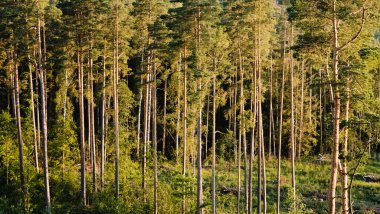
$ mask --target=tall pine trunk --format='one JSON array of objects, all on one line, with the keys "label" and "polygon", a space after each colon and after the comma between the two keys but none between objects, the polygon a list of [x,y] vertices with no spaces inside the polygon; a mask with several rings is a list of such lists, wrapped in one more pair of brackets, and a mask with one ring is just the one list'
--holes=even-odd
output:
[{"label": "tall pine trunk", "polygon": [[114,127],[115,147],[115,151],[116,155],[115,160],[115,196],[118,200],[119,196],[119,125],[118,92],[118,85],[119,61],[118,57],[119,57],[119,24],[119,13],[118,9],[119,5],[119,0],[116,1],[117,4],[116,7],[116,14],[115,27],[116,31],[115,40],[114,61],[113,89],[114,103]]},{"label": "tall pine trunk", "polygon": [[[43,157],[44,172],[45,190],[45,200],[47,212],[50,213],[51,209],[50,198],[49,173],[48,164],[47,141],[47,102],[46,104],[47,99],[47,95],[45,85],[46,87],[46,83],[45,81],[46,79],[44,71],[42,68],[42,58],[41,35],[41,21],[42,20],[38,19],[38,67],[40,80],[40,84],[41,108],[42,131],[42,136],[43,153],[42,151]],[[44,41],[45,46],[46,48],[46,44]]]},{"label": "tall pine trunk", "polygon": [[[292,51],[290,51],[290,78],[291,98],[291,125],[290,135],[291,141],[291,162],[292,180],[293,200],[293,209],[296,210],[296,193],[295,172],[295,123],[295,118],[294,113],[295,115],[294,104],[294,64],[293,60]],[[293,26],[291,26],[291,44],[292,46],[293,38]]]},{"label": "tall pine trunk", "polygon": [[331,171],[329,191],[329,198],[328,202],[329,206],[329,214],[335,214],[336,210],[336,189],[338,172],[339,140],[340,126],[339,128],[340,122],[340,110],[341,106],[340,99],[340,93],[339,89],[336,84],[339,80],[338,61],[338,22],[336,12],[336,1],[334,0],[333,3],[333,17],[332,21],[333,31],[333,48],[332,46],[333,52],[333,74],[335,84],[334,85],[334,95],[333,130],[332,156],[331,165]]},{"label": "tall pine trunk", "polygon": [[284,20],[284,25],[283,46],[283,58],[282,73],[281,94],[280,109],[279,116],[279,120],[278,127],[279,125],[278,144],[278,156],[277,177],[277,214],[280,214],[281,194],[281,163],[282,143],[282,134],[283,116],[284,100],[285,80],[286,60],[286,40],[287,36],[286,27],[286,20]]},{"label": "tall pine trunk", "polygon": [[24,157],[23,146],[22,131],[21,120],[20,107],[19,92],[20,94],[19,83],[18,67],[17,56],[17,51],[15,47],[15,51],[14,49],[12,54],[13,74],[13,89],[14,105],[16,121],[17,131],[17,136],[19,153],[19,157],[20,179],[20,184],[22,192],[22,207],[25,211],[26,207],[26,199],[27,191],[25,186],[24,165]]},{"label": "tall pine trunk", "polygon": [[[216,76],[215,73],[213,77],[212,96],[212,144],[212,214],[216,214],[216,173],[215,169],[216,165],[216,119]],[[216,63],[214,61],[214,67]],[[214,69],[214,72],[216,72],[216,69]]]}]

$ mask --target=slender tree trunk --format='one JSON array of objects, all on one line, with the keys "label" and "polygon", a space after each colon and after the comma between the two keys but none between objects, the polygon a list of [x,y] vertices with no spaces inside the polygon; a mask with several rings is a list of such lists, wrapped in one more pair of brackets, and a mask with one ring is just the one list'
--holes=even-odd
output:
[{"label": "slender tree trunk", "polygon": [[186,48],[185,46],[184,53],[185,62],[184,67],[184,93],[184,113],[183,120],[184,118],[183,125],[183,156],[182,173],[184,175],[186,175],[186,147],[187,129],[187,65],[186,61],[187,53]]},{"label": "slender tree trunk", "polygon": [[26,208],[26,199],[27,191],[25,187],[24,166],[23,142],[22,135],[21,116],[20,111],[20,107],[19,92],[20,94],[19,83],[18,67],[17,56],[17,50],[14,50],[12,54],[13,72],[13,76],[14,80],[13,81],[14,85],[13,86],[14,108],[16,113],[15,115],[16,119],[17,133],[18,145],[19,153],[19,157],[20,179],[20,184],[22,192],[22,207],[25,212]]},{"label": "slender tree trunk", "polygon": [[[320,147],[319,151],[322,155],[324,152],[324,124],[325,108],[325,103],[326,103],[324,94],[325,94],[324,84],[322,84],[322,85],[319,89],[319,104],[320,128]],[[321,82],[322,80],[322,74],[320,69],[319,71],[319,76]]]},{"label": "slender tree trunk", "polygon": [[[138,161],[140,157],[140,148],[141,124],[141,113],[142,107],[143,89],[143,79],[141,76],[140,85],[141,83],[141,88],[139,90],[139,107],[138,111],[137,126],[137,149],[136,147],[137,152],[136,153]],[[143,66],[144,62],[144,51],[142,51],[142,61],[141,63]],[[142,65],[142,70],[144,69]]]},{"label": "slender tree trunk", "polygon": [[[202,102],[202,79],[200,79],[198,85],[198,89],[200,94],[198,114],[197,129],[197,172],[198,176],[197,177],[197,212],[198,214],[202,214],[203,212],[203,192],[202,163],[202,107],[203,109]],[[201,29],[200,25],[201,11],[199,5],[197,8],[197,15],[196,22],[197,20],[196,33],[196,67],[199,71],[201,68],[201,64],[199,56],[199,49],[201,44],[200,41],[200,33]]]},{"label": "slender tree trunk", "polygon": [[162,152],[163,156],[165,156],[166,146],[166,119],[167,103],[167,79],[165,79],[164,86],[164,101],[163,118],[163,131],[162,148]]},{"label": "slender tree trunk", "polygon": [[304,102],[304,63],[305,63],[303,59],[301,67],[301,89],[300,112],[299,129],[299,135],[298,152],[298,159],[302,158],[301,157],[302,142],[303,132],[303,126]]},{"label": "slender tree trunk", "polygon": [[[34,98],[33,79],[32,68],[33,67],[29,66],[29,80],[31,105],[31,109],[33,125],[33,135],[34,153],[34,159],[37,172],[39,175],[39,162],[38,153],[37,136],[36,121],[34,103]],[[30,58],[29,56],[28,58]]]},{"label": "slender tree trunk", "polygon": [[116,154],[115,161],[115,195],[118,200],[119,196],[119,120],[118,99],[118,85],[119,61],[119,29],[119,13],[118,9],[119,5],[119,0],[116,1],[117,4],[116,7],[116,17],[115,24],[116,34],[115,41],[114,60],[114,64],[115,62],[114,69],[113,87],[114,99],[114,124],[115,144],[115,150]]},{"label": "slender tree trunk", "polygon": [[[46,81],[45,83],[46,78],[44,72],[42,68],[42,60],[41,37],[41,21],[39,18],[38,21],[38,66],[40,81],[41,106],[42,131],[43,137],[42,136],[43,152],[44,175],[45,185],[45,199],[47,212],[50,213],[51,211],[50,197],[49,174],[48,163],[47,142],[47,102],[46,104],[47,98],[47,94],[45,86],[46,86]],[[44,41],[45,46],[46,48],[46,45]]]},{"label": "slender tree trunk", "polygon": [[[213,83],[212,108],[212,214],[216,214],[216,173],[215,169],[216,165],[216,119],[216,76],[214,73],[213,79]],[[214,72],[216,72],[216,69],[214,69]],[[216,66],[215,63],[214,61],[214,66]]]},{"label": "slender tree trunk", "polygon": [[176,132],[175,144],[176,142],[176,162],[178,165],[179,157],[179,141],[180,123],[180,117],[181,113],[180,109],[180,105],[181,87],[181,78],[180,80],[181,68],[182,64],[181,63],[182,59],[182,55],[180,52],[180,57],[178,65],[178,83],[177,100],[177,110],[176,108],[177,114]]},{"label": "slender tree trunk", "polygon": [[[90,72],[88,72],[87,75],[87,94],[86,98],[87,102],[87,135],[88,153],[88,159],[89,157],[91,168],[93,164],[92,147],[92,135],[91,116],[91,100],[90,95],[91,91],[90,84]],[[89,58],[88,60],[88,68],[89,66]],[[93,171],[92,169],[91,171]]]},{"label": "slender tree trunk", "polygon": [[[145,200],[145,195],[146,183],[145,179],[146,173],[146,166],[147,154],[148,134],[148,110],[149,104],[148,106],[149,98],[149,76],[148,72],[146,77],[145,84],[145,88],[144,107],[144,133],[143,144],[142,165],[142,188],[144,191],[144,202]],[[149,69],[146,71],[149,72]]]},{"label": "slender tree trunk", "polygon": [[[208,141],[209,125],[209,114],[210,108],[209,110],[210,102],[210,96],[208,93],[207,97],[207,101],[205,102],[207,102],[206,106],[207,104],[206,111],[206,122],[205,139],[205,148],[204,152],[205,151],[204,155],[205,159],[207,159],[208,147]],[[208,88],[208,86],[205,87]]]},{"label": "slender tree trunk", "polygon": [[340,120],[340,110],[341,106],[340,99],[340,93],[337,84],[339,80],[338,61],[338,28],[337,30],[338,21],[336,15],[336,0],[333,0],[333,18],[332,22],[333,28],[333,63],[334,83],[335,81],[334,88],[335,93],[334,100],[333,126],[333,134],[332,153],[331,168],[331,172],[329,192],[329,198],[328,202],[329,206],[329,214],[335,214],[336,208],[336,189],[338,169],[338,165],[339,159],[338,160],[339,152],[339,140],[340,126],[339,128]]},{"label": "slender tree trunk", "polygon": [[253,182],[253,164],[255,145],[255,129],[256,125],[257,109],[257,80],[256,73],[257,75],[256,68],[256,62],[253,71],[252,79],[253,85],[253,95],[251,103],[252,103],[253,123],[252,129],[251,144],[250,155],[250,159],[249,188],[249,208],[248,213],[251,214],[252,212],[253,202],[252,204],[253,196],[253,186],[252,188]]},{"label": "slender tree trunk", "polygon": [[[270,137],[270,141],[273,146],[273,154],[276,158],[276,134],[274,117],[273,108],[273,59],[271,54],[270,76],[270,125],[269,129],[270,131],[269,135]],[[271,145],[269,145],[269,148],[271,148]],[[271,152],[268,153],[270,153],[269,156],[270,157]]]},{"label": "slender tree trunk", "polygon": [[[295,138],[294,133],[295,135],[295,131],[294,104],[294,65],[292,53],[292,49],[290,52],[290,78],[291,98],[291,128],[290,132],[291,144],[291,159],[292,179],[293,199],[293,208],[296,212],[296,193],[295,172]],[[293,26],[291,26],[291,46],[293,42]]]},{"label": "slender tree trunk", "polygon": [[102,189],[104,184],[104,180],[105,160],[105,122],[106,118],[105,114],[106,110],[106,94],[105,90],[106,84],[106,42],[104,42],[103,61],[103,71],[102,90],[102,98],[101,117],[101,163],[100,174],[101,180],[100,184],[101,184],[100,188]]},{"label": "slender tree trunk", "polygon": [[282,74],[281,95],[279,118],[279,122],[278,124],[279,128],[278,141],[278,157],[277,178],[277,214],[280,214],[281,193],[281,162],[282,142],[282,134],[283,116],[284,100],[285,80],[286,60],[286,40],[287,36],[286,27],[286,19],[284,22],[284,26],[283,47],[283,59]]},{"label": "slender tree trunk", "polygon": [[238,69],[236,69],[236,71],[234,81],[234,90],[233,95],[234,99],[233,108],[234,113],[233,114],[233,123],[234,141],[234,164],[236,167],[238,160],[238,153],[237,137],[237,83]]},{"label": "slender tree trunk", "polygon": [[347,160],[348,154],[348,122],[349,118],[350,100],[350,92],[349,85],[350,79],[348,76],[347,81],[346,94],[345,115],[345,120],[347,125],[344,128],[344,137],[342,149],[343,157],[341,160],[342,165],[341,178],[341,184],[342,192],[341,190],[342,204],[342,213],[344,214],[348,214],[349,210],[349,198],[348,189],[349,191],[348,178]]},{"label": "slender tree trunk", "polygon": [[[182,171],[182,175],[185,176],[186,176],[186,165],[187,153],[186,155],[187,147],[186,143],[187,137],[187,58],[187,49],[185,45],[184,50],[184,80],[183,84],[184,92],[183,91],[184,96],[183,103],[184,107],[183,114],[183,154]],[[186,213],[186,198],[184,194],[182,201],[182,213]],[[185,185],[183,184],[184,185],[183,190],[184,191],[186,191]]]},{"label": "slender tree trunk", "polygon": [[[197,212],[198,214],[202,214],[203,212],[203,207],[202,209],[203,201],[203,197],[202,178],[202,134],[201,136],[202,120],[201,122],[202,112],[201,107],[199,107],[198,112],[197,132],[197,175],[198,173],[197,180]],[[203,90],[201,88],[201,82],[199,85],[199,90]]]},{"label": "slender tree trunk", "polygon": [[[39,86],[39,73],[38,66],[37,62],[35,63],[36,69],[35,73],[36,77],[36,78],[35,82],[37,94],[36,103],[36,107],[35,111],[36,113],[36,117],[37,135],[37,151],[41,151],[41,141],[40,118],[40,109],[39,94],[38,92],[40,87]],[[34,55],[35,58],[37,58],[36,52]]]},{"label": "slender tree trunk", "polygon": [[242,136],[242,132],[243,122],[242,120],[244,112],[244,107],[243,88],[243,76],[242,59],[240,45],[240,40],[239,43],[239,47],[238,51],[239,57],[239,67],[240,83],[240,101],[239,99],[240,105],[240,117],[241,117],[239,121],[239,132],[238,151],[238,184],[237,213],[240,213],[240,206],[241,192],[240,187],[241,189],[241,152]]},{"label": "slender tree trunk", "polygon": [[[79,91],[79,95],[80,127],[80,136],[81,144],[80,142],[81,162],[81,199],[83,204],[86,205],[86,185],[85,170],[86,172],[85,165],[85,131],[84,110],[84,96],[83,75],[84,77],[83,70],[83,51],[81,46],[78,52],[78,68],[79,76],[78,74]],[[80,38],[80,44],[78,45],[82,45],[82,38]]]},{"label": "slender tree trunk", "polygon": [[[152,131],[153,145],[153,152],[154,172],[154,214],[158,214],[158,204],[157,199],[158,201],[157,191],[158,185],[157,172],[157,79],[156,66],[155,59],[153,59],[154,68],[153,71],[153,78],[154,84],[153,82],[152,99],[153,102],[152,107],[153,105],[152,113],[153,127]],[[163,148],[164,150],[164,145]]]},{"label": "slender tree trunk", "polygon": [[90,124],[91,144],[92,149],[91,153],[92,159],[92,184],[93,192],[97,192],[96,177],[96,146],[95,142],[96,140],[95,138],[94,111],[93,88],[93,66],[92,49],[93,43],[92,39],[92,35],[91,34],[90,44],[91,42],[89,54],[90,72],[89,83],[90,87],[90,91],[89,96],[90,96],[89,100],[90,114]]},{"label": "slender tree trunk", "polygon": [[266,213],[267,211],[267,202],[266,181],[266,174],[265,155],[264,134],[262,115],[262,100],[261,96],[262,96],[261,63],[261,49],[260,51],[261,43],[261,29],[259,24],[258,28],[257,43],[257,53],[256,55],[257,59],[258,85],[257,83],[258,89],[257,96],[258,96],[257,100],[258,104],[258,122],[259,122],[258,126],[259,130],[258,131],[259,141],[260,151],[259,156],[261,160],[260,161],[260,165],[259,169],[261,173],[262,177],[262,181],[263,201],[263,212]]}]

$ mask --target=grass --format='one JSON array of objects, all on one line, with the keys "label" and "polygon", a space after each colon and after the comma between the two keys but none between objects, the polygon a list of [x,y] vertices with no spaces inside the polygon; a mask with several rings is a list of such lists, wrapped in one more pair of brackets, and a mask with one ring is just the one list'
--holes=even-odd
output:
[{"label": "grass", "polygon": [[[330,173],[330,164],[322,165],[316,165],[313,158],[309,158],[296,162],[296,182],[297,202],[298,206],[297,213],[327,213],[328,206],[327,201]],[[380,183],[370,183],[359,180],[354,180],[352,189],[353,195],[353,200],[355,213],[369,213],[373,212],[378,213],[380,210]],[[281,166],[281,199],[282,203],[281,208],[281,213],[296,213],[292,209],[291,169],[289,160],[284,160]],[[277,188],[277,162],[273,157],[272,160],[266,162],[267,188],[267,209],[268,213],[275,213],[276,208]],[[238,170],[236,166],[226,163],[222,163],[217,166],[217,188],[226,187],[237,188],[237,180]],[[217,199],[218,213],[231,213],[236,211],[237,198],[233,194],[226,195],[218,194]],[[366,164],[359,167],[358,173],[365,175],[370,174],[380,178],[380,163],[370,159]],[[205,168],[203,172],[203,182],[205,195],[210,196],[211,168]],[[256,209],[257,199],[257,163],[255,160],[253,168],[253,209]],[[244,210],[244,169],[242,166],[241,171],[241,185],[242,191],[241,195],[240,210]],[[338,194],[337,204],[338,210],[340,207],[340,184],[338,179],[337,196]],[[211,207],[205,206],[206,213],[211,213]],[[206,201],[211,203],[209,198],[205,198]]]}]

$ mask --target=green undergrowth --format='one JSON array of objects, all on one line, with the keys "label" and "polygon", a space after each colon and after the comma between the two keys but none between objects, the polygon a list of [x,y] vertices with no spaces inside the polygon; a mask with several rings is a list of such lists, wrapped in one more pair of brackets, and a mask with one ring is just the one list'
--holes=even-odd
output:
[{"label": "green undergrowth", "polygon": [[[111,164],[106,167],[110,168],[106,173],[106,182],[101,192],[99,185],[97,193],[92,191],[91,174],[87,174],[87,186],[89,205],[85,206],[81,205],[79,194],[80,189],[79,171],[77,167],[66,169],[63,174],[59,169],[51,170],[52,213],[153,213],[153,167],[148,168],[146,181],[147,185],[145,192],[141,187],[141,174],[138,164],[132,163],[121,172],[120,199],[116,200],[114,196],[113,169]],[[330,173],[330,164],[318,165],[314,163],[314,158],[296,160],[296,209],[293,208],[293,196],[290,161],[285,158],[281,164],[281,213],[327,213],[327,196]],[[169,162],[161,162],[159,166],[158,181],[158,207],[159,213],[179,213],[184,206],[186,213],[195,213],[196,201],[196,168],[192,165],[188,165],[186,176],[182,175],[182,165]],[[372,175],[380,178],[380,163],[374,160],[369,160],[359,167],[353,183],[352,191],[353,195],[352,199],[355,213],[378,213],[380,209],[380,183],[366,182],[362,179],[364,175]],[[238,167],[233,163],[218,161],[216,169],[217,204],[217,213],[237,213]],[[267,213],[275,213],[277,196],[277,159],[273,157],[266,161],[266,173]],[[32,178],[29,194],[29,203],[34,205],[28,207],[28,213],[44,213],[43,182],[42,176],[38,175]],[[21,213],[20,204],[17,199],[20,195],[16,188],[7,190],[2,188],[0,200],[0,213]],[[211,197],[211,178],[212,174],[211,165],[206,161],[203,171],[203,191],[204,199],[203,208],[206,213],[211,213],[212,204]],[[256,213],[258,188],[257,183],[257,161],[255,160],[252,166],[252,196],[252,210]],[[241,197],[239,209],[243,214],[245,197],[244,188],[245,184],[244,163],[242,161],[241,172]],[[337,194],[340,197],[340,185],[338,181]],[[340,208],[340,198],[337,198],[337,207]],[[225,192],[226,189],[234,191]]]}]

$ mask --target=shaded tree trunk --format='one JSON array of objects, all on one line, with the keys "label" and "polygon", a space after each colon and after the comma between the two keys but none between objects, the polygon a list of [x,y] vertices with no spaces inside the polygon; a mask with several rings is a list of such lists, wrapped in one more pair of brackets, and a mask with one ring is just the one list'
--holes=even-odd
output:
[{"label": "shaded tree trunk", "polygon": [[20,179],[20,184],[22,192],[22,207],[24,211],[26,208],[26,200],[27,194],[25,186],[24,165],[23,141],[22,135],[21,116],[20,111],[20,107],[19,92],[20,94],[19,83],[18,67],[17,56],[17,50],[13,50],[12,56],[13,74],[13,89],[14,105],[16,121],[17,131],[18,148],[19,152],[19,157]]}]

